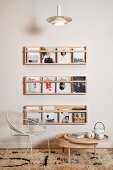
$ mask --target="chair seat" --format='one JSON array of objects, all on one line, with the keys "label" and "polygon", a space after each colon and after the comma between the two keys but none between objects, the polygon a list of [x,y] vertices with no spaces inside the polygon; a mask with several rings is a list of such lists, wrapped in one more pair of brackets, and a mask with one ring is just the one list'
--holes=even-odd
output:
[{"label": "chair seat", "polygon": [[[34,136],[43,135],[41,134],[46,133],[46,131],[32,131],[34,132],[29,132],[29,136],[32,136],[30,137]],[[27,131],[26,133],[28,133]]]},{"label": "chair seat", "polygon": [[12,135],[15,136],[30,136],[26,134],[21,134],[19,133],[17,134]]},{"label": "chair seat", "polygon": [[46,131],[30,131],[32,132],[19,133],[14,134],[13,136],[32,136],[30,137],[34,136],[37,136],[43,134],[41,133],[46,133]]}]

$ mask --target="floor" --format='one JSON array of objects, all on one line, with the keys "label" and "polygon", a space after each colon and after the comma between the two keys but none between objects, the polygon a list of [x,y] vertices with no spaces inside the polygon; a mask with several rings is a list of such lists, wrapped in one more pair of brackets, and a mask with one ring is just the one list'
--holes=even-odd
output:
[{"label": "floor", "polygon": [[[6,152],[6,149],[0,149],[0,166],[0,170],[2,170],[1,168],[3,168],[3,170],[10,170],[16,169],[21,170],[28,170],[29,167],[30,169],[31,170],[33,168],[37,170],[76,170],[77,167],[77,170],[113,170],[113,148],[110,149],[97,149],[97,153],[95,157],[94,152],[94,150],[92,149],[71,149],[71,164],[68,163],[68,151],[66,148],[63,153],[63,149],[51,149],[51,153],[49,157],[48,154],[48,150],[46,149],[34,149],[33,152],[34,157],[33,159],[33,163],[30,162],[30,159],[31,155],[26,152],[26,149],[10,149],[8,150],[10,151]],[[8,154],[3,154],[6,153],[7,153]]]}]

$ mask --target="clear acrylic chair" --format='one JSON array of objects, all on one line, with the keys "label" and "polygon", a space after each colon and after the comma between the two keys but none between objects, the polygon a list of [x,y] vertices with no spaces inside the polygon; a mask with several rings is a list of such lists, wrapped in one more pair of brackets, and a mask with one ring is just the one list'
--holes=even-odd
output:
[{"label": "clear acrylic chair", "polygon": [[[48,137],[46,127],[44,122],[38,119],[32,120],[34,119],[28,120],[30,119],[25,119],[23,120],[23,118],[19,120],[21,120],[22,121],[22,125],[24,126],[20,127],[18,126],[17,128],[17,125],[14,125],[14,122],[10,121],[10,114],[6,114],[6,118],[9,128],[11,136],[7,149],[7,152],[9,148],[12,141],[13,137],[20,136],[27,137],[27,152],[28,150],[28,145],[30,142],[30,146],[31,156],[32,154],[32,138],[40,135],[45,135],[47,140],[48,146],[48,150],[50,156],[50,146]],[[23,125],[23,121],[25,121],[26,123],[27,124]],[[33,125],[35,125],[35,130],[33,129]],[[25,126],[25,128],[21,128],[23,127]]]}]

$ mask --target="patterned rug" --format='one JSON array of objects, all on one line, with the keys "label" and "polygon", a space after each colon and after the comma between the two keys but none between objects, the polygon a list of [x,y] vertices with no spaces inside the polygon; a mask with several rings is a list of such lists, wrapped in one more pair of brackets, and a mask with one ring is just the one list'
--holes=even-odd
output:
[{"label": "patterned rug", "polygon": [[0,151],[0,170],[113,170],[113,152],[109,153],[108,152],[107,150],[103,149],[98,149],[96,155],[90,150],[74,151],[71,152],[71,164],[68,164],[68,156],[67,152],[63,153],[59,150],[51,151],[51,153],[49,157],[47,151],[42,150],[40,151],[36,149],[34,149],[33,152],[33,156],[32,161],[30,161],[31,156],[30,153],[27,153],[26,150],[9,150],[6,155],[6,151],[3,151],[5,150]]}]

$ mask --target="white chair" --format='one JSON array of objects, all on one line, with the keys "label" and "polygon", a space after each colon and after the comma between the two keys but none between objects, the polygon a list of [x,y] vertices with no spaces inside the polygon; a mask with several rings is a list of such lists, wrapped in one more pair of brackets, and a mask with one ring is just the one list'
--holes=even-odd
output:
[{"label": "white chair", "polygon": [[[28,150],[28,143],[30,140],[30,144],[31,154],[32,156],[32,137],[33,137],[45,134],[46,136],[47,141],[48,145],[49,156],[50,154],[50,148],[49,141],[47,133],[45,124],[44,122],[40,120],[38,121],[25,119],[24,121],[26,121],[26,125],[24,125],[22,125],[26,127],[25,128],[27,127],[27,131],[26,132],[23,127],[23,129],[22,131],[22,128],[17,128],[17,126],[16,126],[10,121],[9,114],[6,114],[6,118],[10,131],[11,136],[7,149],[8,150],[12,141],[13,137],[18,136],[22,136],[27,137],[27,152]],[[35,129],[37,130],[33,130],[33,126],[35,123]],[[23,124],[23,122],[21,123]]]}]

